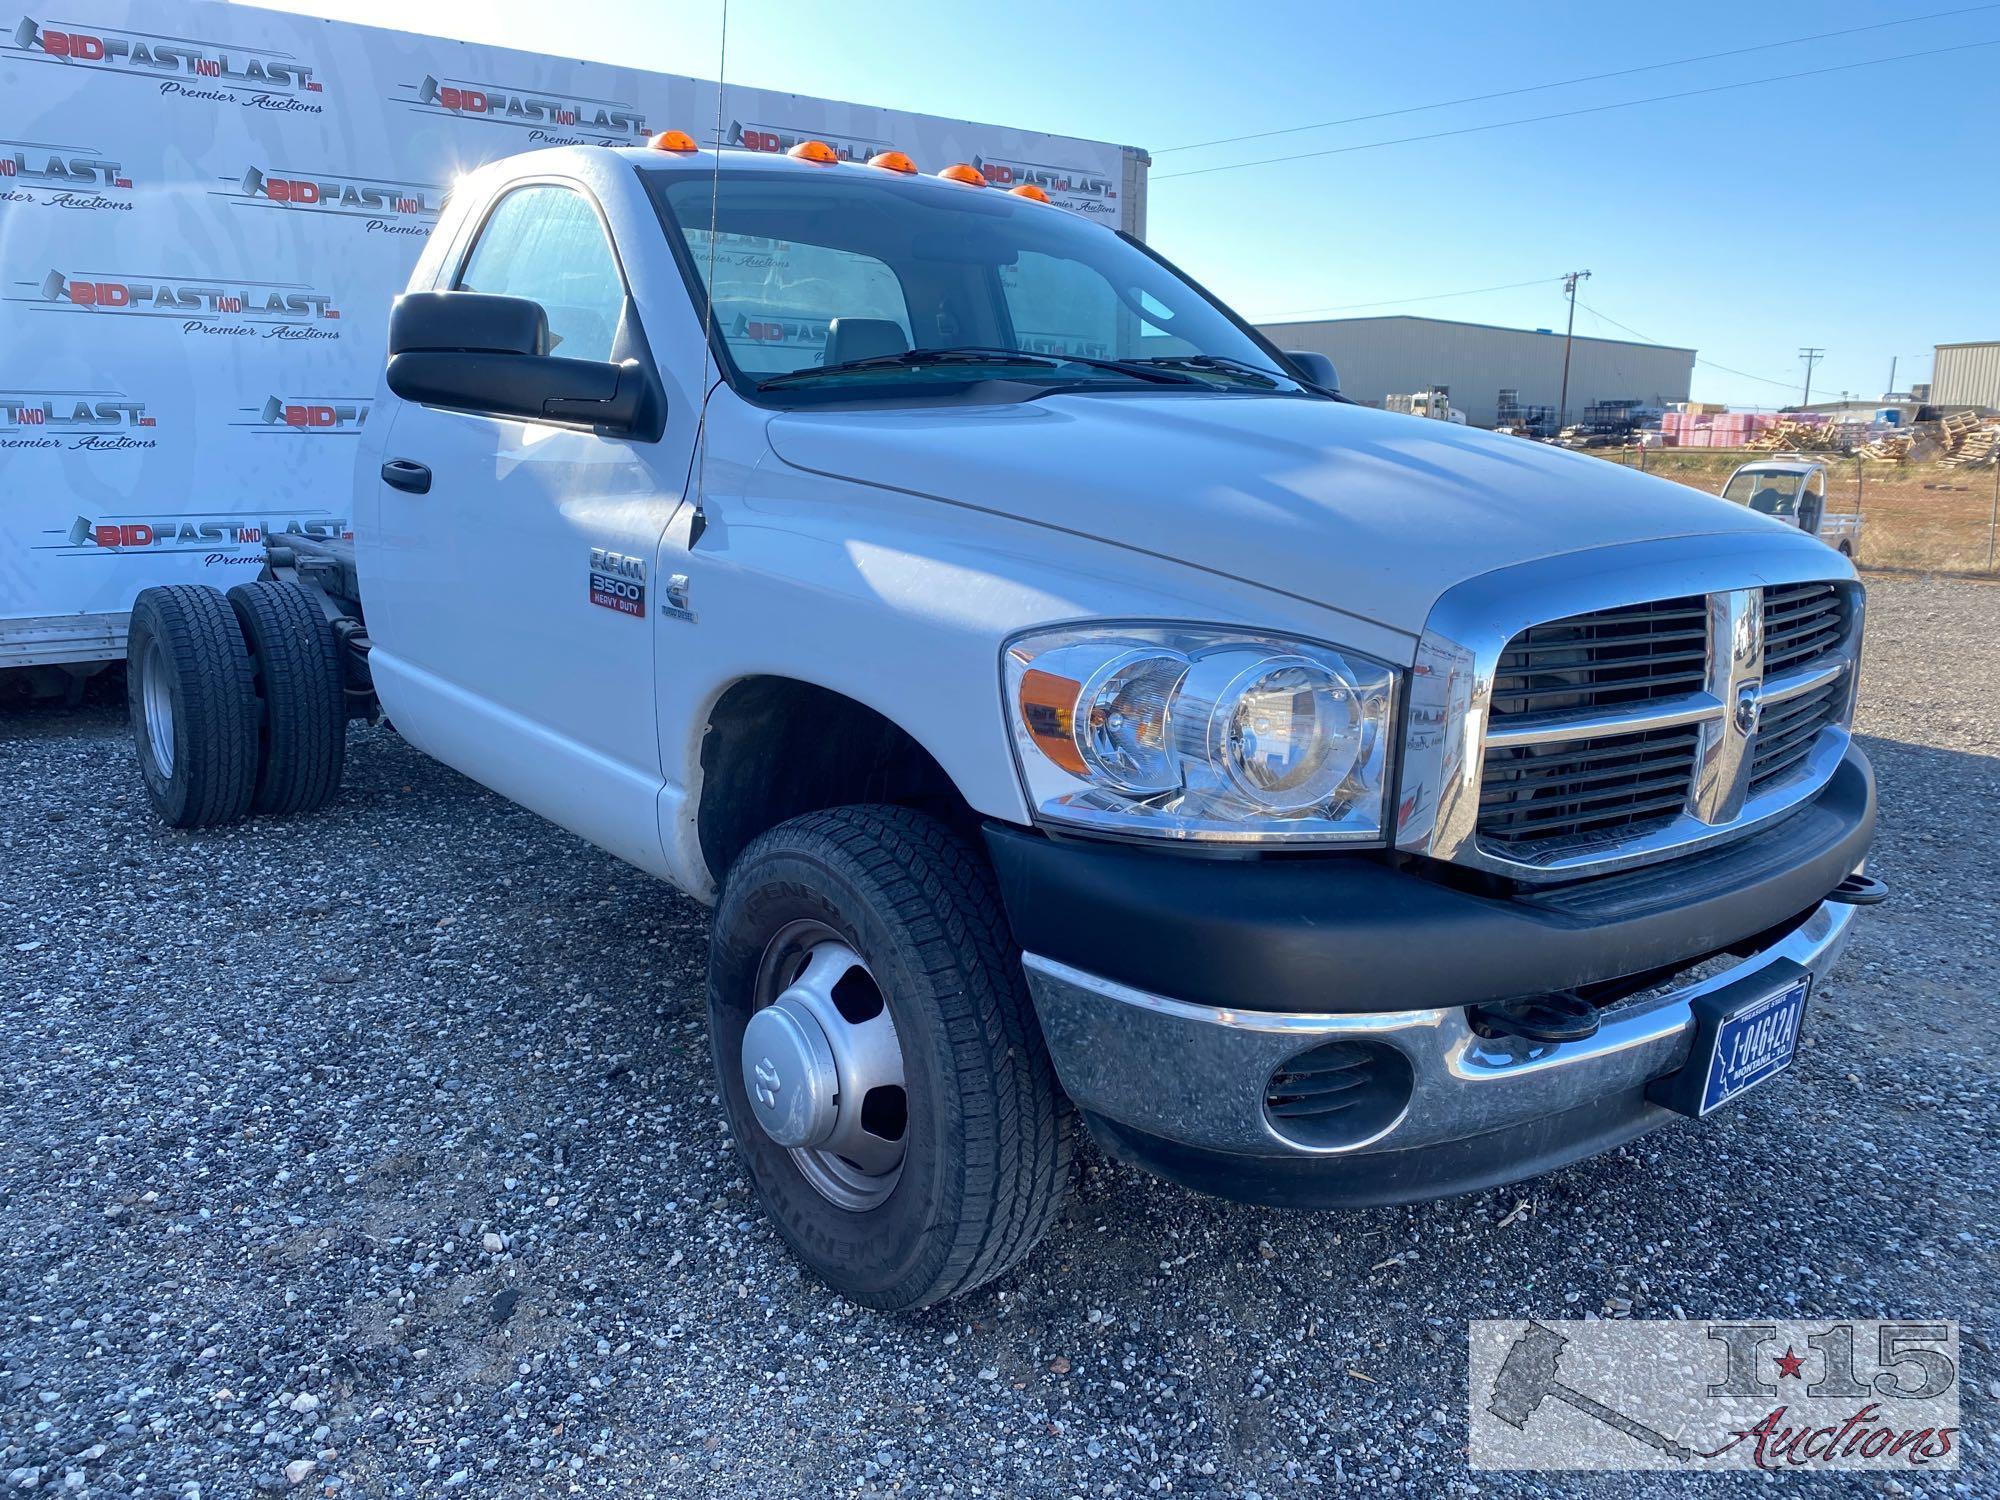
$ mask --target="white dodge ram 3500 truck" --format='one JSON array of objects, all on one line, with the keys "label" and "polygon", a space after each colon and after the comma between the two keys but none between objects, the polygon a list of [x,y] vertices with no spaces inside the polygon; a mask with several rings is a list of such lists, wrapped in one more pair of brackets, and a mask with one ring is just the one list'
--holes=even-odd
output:
[{"label": "white dodge ram 3500 truck", "polygon": [[1881,885],[1860,873],[1875,821],[1872,772],[1850,739],[1864,603],[1851,566],[1819,541],[1738,505],[1588,458],[1346,403],[1323,359],[1283,354],[1140,243],[959,166],[927,177],[893,154],[854,164],[810,144],[776,160],[663,137],[654,149],[558,148],[495,163],[460,183],[392,316],[385,381],[361,442],[352,544],[272,543],[264,577],[231,591],[155,588],[136,601],[129,656],[134,734],[151,799],[177,827],[310,809],[335,793],[347,719],[380,713],[415,747],[715,907],[707,999],[721,1104],[763,1204],[802,1260],[845,1295],[880,1308],[914,1307],[968,1289],[1018,1262],[1058,1214],[1078,1112],[1105,1149],[1200,1190],[1305,1207],[1419,1199],[1524,1178],[1718,1105],[1788,1066],[1812,989]]}]

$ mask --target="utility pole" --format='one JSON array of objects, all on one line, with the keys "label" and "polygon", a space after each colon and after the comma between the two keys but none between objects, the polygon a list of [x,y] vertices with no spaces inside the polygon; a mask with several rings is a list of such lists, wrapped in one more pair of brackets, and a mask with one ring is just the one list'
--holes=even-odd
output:
[{"label": "utility pole", "polygon": [[1825,350],[1819,347],[1800,348],[1799,357],[1806,363],[1806,374],[1802,406],[1809,406],[1813,369],[1817,362],[1824,356]]},{"label": "utility pole", "polygon": [[1892,397],[1896,391],[1895,380],[1899,356],[1893,356],[1889,376],[1889,382],[1883,394],[1885,399]]},{"label": "utility pole", "polygon": [[1569,378],[1577,286],[1580,280],[1589,278],[1592,274],[1588,269],[1567,274],[1564,278],[1564,289],[1569,301],[1568,320],[1566,328],[1561,387],[1559,402],[1558,437],[1567,425],[1567,393]]}]

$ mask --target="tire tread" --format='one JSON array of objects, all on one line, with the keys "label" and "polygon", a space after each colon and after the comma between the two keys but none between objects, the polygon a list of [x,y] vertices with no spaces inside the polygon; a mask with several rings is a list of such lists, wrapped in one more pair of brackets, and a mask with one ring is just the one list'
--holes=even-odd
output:
[{"label": "tire tread", "polygon": [[262,702],[261,753],[253,806],[259,814],[284,816],[319,810],[337,794],[343,769],[346,714],[340,646],[331,624],[306,588],[286,580],[261,580],[233,587],[228,597],[254,654],[256,682]]},{"label": "tire tread", "polygon": [[[221,592],[207,585],[179,584],[148,587],[134,601],[133,618],[141,633],[161,641],[182,692],[176,715],[185,731],[175,767],[187,791],[178,806],[167,806],[154,796],[154,807],[171,826],[194,829],[239,821],[251,811],[258,770],[257,711],[249,652],[235,616]],[[130,668],[134,731],[143,744],[145,732],[136,661]]]}]

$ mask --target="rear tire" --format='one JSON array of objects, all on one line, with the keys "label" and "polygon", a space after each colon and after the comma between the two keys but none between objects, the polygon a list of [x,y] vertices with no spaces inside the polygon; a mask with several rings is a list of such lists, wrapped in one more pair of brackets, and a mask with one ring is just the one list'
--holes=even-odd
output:
[{"label": "rear tire", "polygon": [[[766,1210],[793,1251],[824,1281],[859,1304],[891,1311],[917,1308],[957,1295],[1007,1272],[1032,1250],[1055,1220],[1069,1181],[1072,1116],[1056,1080],[990,870],[978,851],[930,817],[902,808],[863,805],[809,814],[770,830],[751,843],[729,871],[712,930],[709,977],[711,1043],[722,1097],[736,1143]],[[767,1133],[746,1095],[743,1035],[767,984],[771,955],[803,930],[852,953],[886,1006],[902,1056],[902,1159],[876,1180],[880,1190],[837,1202],[809,1153],[787,1148]]]},{"label": "rear tire", "polygon": [[346,717],[345,688],[340,643],[329,620],[307,589],[286,580],[262,580],[236,586],[227,596],[253,654],[255,689],[261,702],[260,753],[253,808],[257,813],[283,816],[318,810],[337,794],[343,768]]},{"label": "rear tire", "polygon": [[249,652],[233,611],[220,592],[203,584],[147,587],[134,602],[128,636],[128,704],[144,783],[155,812],[170,826],[183,829],[215,826],[241,820],[251,809],[258,767],[258,711]]}]

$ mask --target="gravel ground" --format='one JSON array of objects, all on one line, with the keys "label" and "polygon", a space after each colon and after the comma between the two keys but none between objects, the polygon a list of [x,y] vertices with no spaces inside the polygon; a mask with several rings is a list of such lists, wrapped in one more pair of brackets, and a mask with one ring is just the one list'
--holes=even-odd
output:
[{"label": "gravel ground", "polygon": [[[1996,1117],[1994,1028],[1959,1019],[1993,1005],[2000,842],[2000,586],[1885,578],[1874,585],[1863,725],[1884,795],[1877,864],[1897,899],[1864,921],[1793,1075],[1701,1127],[1682,1125],[1529,1185],[1413,1207],[1300,1216],[1202,1200],[1085,1151],[1066,1219],[1021,1272],[954,1305],[899,1319],[856,1309],[801,1275],[758,1213],[720,1129],[700,1017],[705,911],[374,731],[355,735],[344,797],[320,817],[181,836],[148,816],[117,705],[7,710],[0,733],[0,1489],[93,1495],[792,1494],[1020,1495],[1369,1493],[1539,1495],[1544,1480],[1466,1470],[1465,1320],[1479,1316],[1927,1315],[1965,1322],[1967,1467],[1904,1481],[1905,1492],[1993,1495]],[[1564,1494],[1742,1493],[1743,1480],[1606,1477],[1562,1483]]]}]

